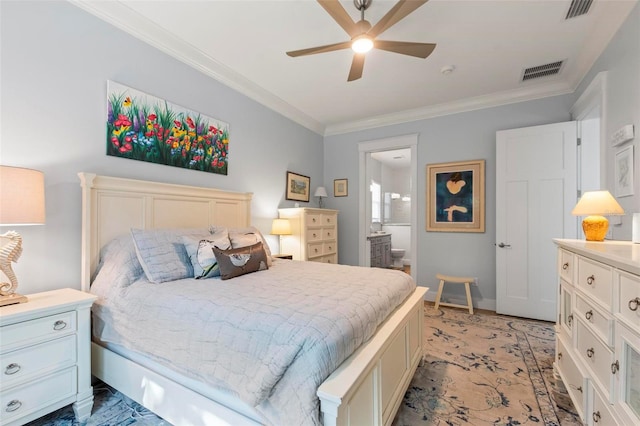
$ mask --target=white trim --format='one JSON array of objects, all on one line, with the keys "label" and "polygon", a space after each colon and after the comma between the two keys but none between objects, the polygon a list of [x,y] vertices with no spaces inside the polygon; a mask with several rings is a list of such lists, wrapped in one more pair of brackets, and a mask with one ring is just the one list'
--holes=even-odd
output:
[{"label": "white trim", "polygon": [[320,135],[326,130],[324,125],[288,103],[211,57],[167,31],[147,18],[141,15],[121,2],[115,1],[67,0],[72,4],[88,12],[167,54],[278,113]]},{"label": "white trim", "polygon": [[359,211],[358,216],[360,219],[358,227],[359,265],[366,266],[367,260],[367,242],[366,238],[368,234],[366,217],[366,191],[368,190],[366,180],[366,156],[368,153],[395,149],[409,148],[411,152],[410,169],[410,174],[412,181],[410,195],[411,193],[411,240],[410,244],[411,256],[411,274],[413,279],[417,280],[417,267],[418,263],[417,244],[417,207],[418,203],[417,190],[417,157],[418,133],[375,140],[359,142],[358,146],[359,156]]}]

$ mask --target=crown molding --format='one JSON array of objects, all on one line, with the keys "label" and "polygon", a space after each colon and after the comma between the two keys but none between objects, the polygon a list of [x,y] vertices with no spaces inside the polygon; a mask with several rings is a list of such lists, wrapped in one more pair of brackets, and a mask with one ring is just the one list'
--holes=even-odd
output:
[{"label": "crown molding", "polygon": [[130,34],[135,37],[203,73],[306,128],[323,136],[325,129],[324,125],[258,85],[187,43],[179,39],[150,20],[118,1],[67,0],[72,4]]},{"label": "crown molding", "polygon": [[571,93],[576,89],[563,82],[557,82],[552,84],[527,88],[522,88],[445,103],[382,115],[362,120],[358,120],[326,126],[325,136],[330,136],[380,127],[428,119],[453,114],[494,107],[531,100]]}]

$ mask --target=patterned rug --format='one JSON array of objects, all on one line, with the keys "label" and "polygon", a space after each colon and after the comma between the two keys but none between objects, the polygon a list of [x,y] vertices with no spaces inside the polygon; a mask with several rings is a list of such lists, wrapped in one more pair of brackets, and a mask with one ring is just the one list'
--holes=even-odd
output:
[{"label": "patterned rug", "polygon": [[[555,338],[553,324],[477,312],[474,316],[458,309],[442,308],[436,311],[431,305],[425,308],[425,355],[423,364],[418,368],[393,424],[394,426],[435,425],[554,425],[565,426],[581,424],[561,382],[553,377]],[[124,425],[147,426],[166,426],[166,422],[120,393],[99,382],[94,388],[95,396],[93,412],[86,426],[109,426]],[[31,426],[77,426],[72,409],[68,406],[29,424]]]}]

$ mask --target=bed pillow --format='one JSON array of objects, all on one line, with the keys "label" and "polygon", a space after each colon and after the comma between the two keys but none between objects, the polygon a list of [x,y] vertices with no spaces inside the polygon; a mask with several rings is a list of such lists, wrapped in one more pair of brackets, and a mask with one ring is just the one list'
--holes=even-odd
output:
[{"label": "bed pillow", "polygon": [[213,249],[215,247],[224,250],[230,249],[231,245],[226,228],[220,228],[212,235],[199,238],[195,236],[183,236],[183,242],[192,266],[195,278],[198,279],[220,276],[219,267]]},{"label": "bed pillow", "polygon": [[205,228],[159,229],[142,230],[133,228],[131,231],[138,259],[149,282],[158,283],[193,277],[193,269],[181,237],[185,235],[204,237],[210,234],[209,229]]},{"label": "bed pillow", "polygon": [[213,248],[220,270],[222,280],[224,280],[250,273],[268,269],[267,256],[262,243],[260,242],[252,245],[228,250],[221,250],[214,246]]},{"label": "bed pillow", "polygon": [[250,226],[252,227],[236,228],[229,228],[229,240],[230,238],[232,248],[237,248],[249,246],[261,242],[267,258],[267,265],[272,266],[272,256],[268,245],[261,232],[256,227]]}]

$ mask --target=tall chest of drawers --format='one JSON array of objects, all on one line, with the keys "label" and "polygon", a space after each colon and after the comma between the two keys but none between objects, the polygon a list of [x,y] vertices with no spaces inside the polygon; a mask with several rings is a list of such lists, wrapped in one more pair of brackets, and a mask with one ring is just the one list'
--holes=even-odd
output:
[{"label": "tall chest of drawers", "polygon": [[83,422],[90,416],[93,404],[93,393],[91,383],[90,350],[90,307],[97,296],[72,289],[62,289],[29,295],[29,301],[25,303],[0,307],[0,425],[21,425],[71,403],[78,421]]},{"label": "tall chest of drawers", "polygon": [[640,425],[640,245],[627,242],[593,242],[557,239],[559,284],[558,321],[556,325],[556,369],[585,425]]},{"label": "tall chest of drawers", "polygon": [[294,260],[317,261],[317,262],[338,263],[338,227],[337,210],[308,208],[285,208],[279,210],[279,217],[290,220],[292,235],[281,236],[281,253],[290,254]]}]

